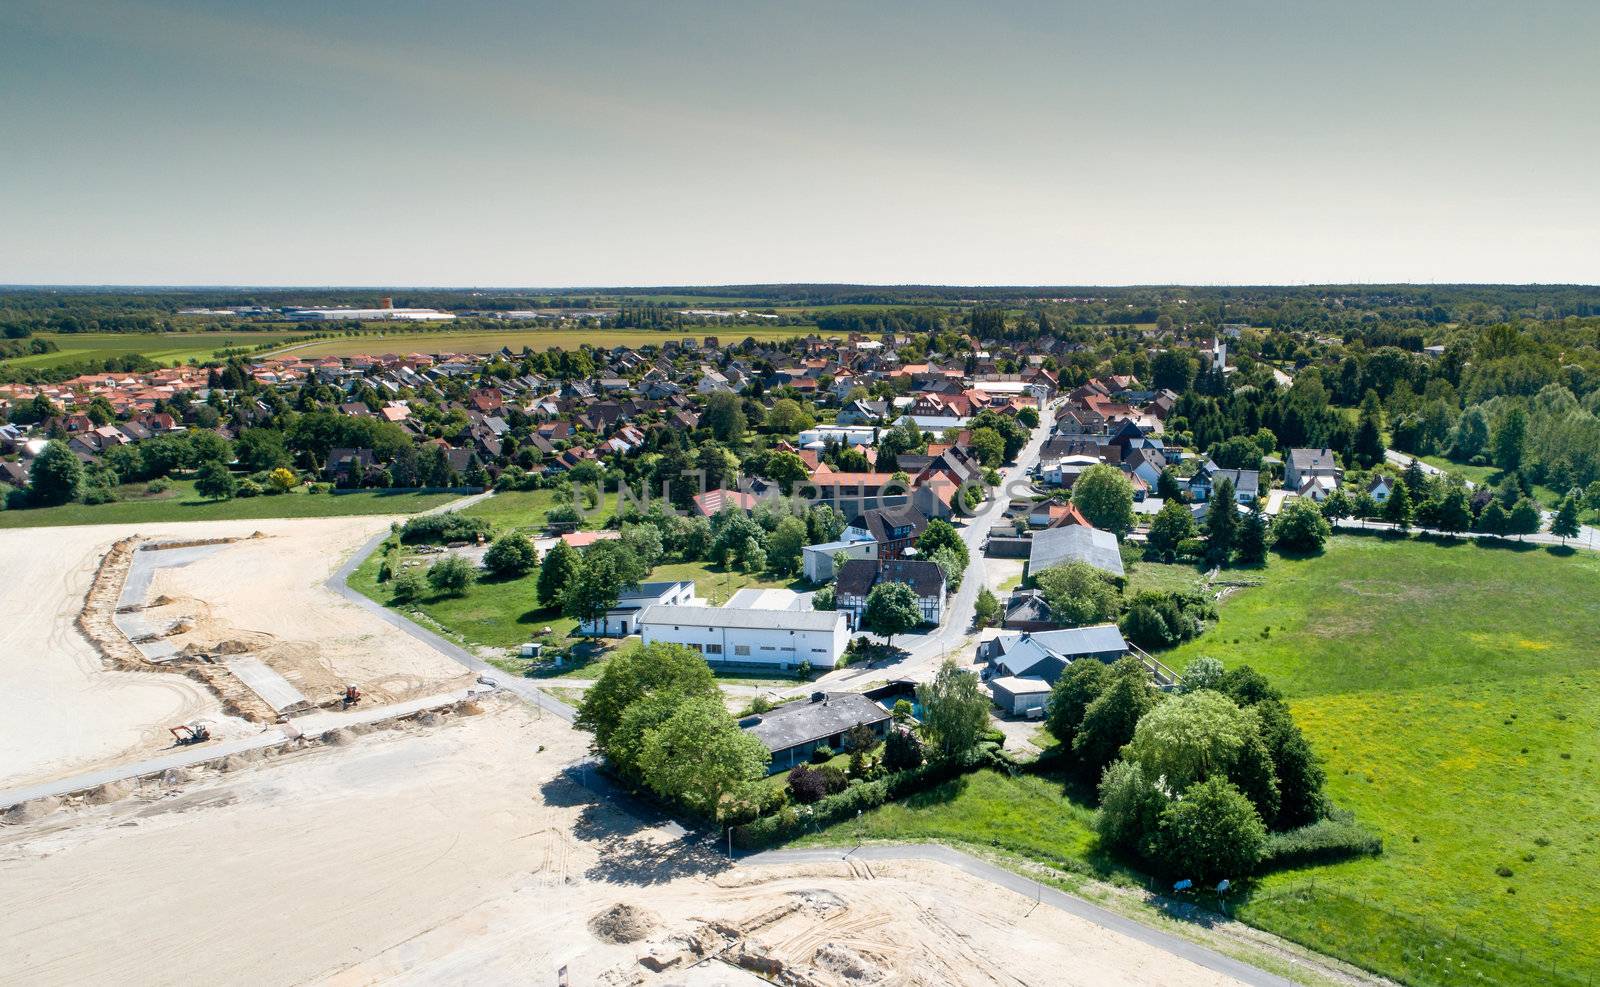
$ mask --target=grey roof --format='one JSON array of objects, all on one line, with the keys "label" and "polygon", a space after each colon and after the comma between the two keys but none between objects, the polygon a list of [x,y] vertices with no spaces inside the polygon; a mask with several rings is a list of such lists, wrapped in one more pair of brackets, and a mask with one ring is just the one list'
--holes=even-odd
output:
[{"label": "grey roof", "polygon": [[657,600],[671,591],[688,581],[656,581],[640,583],[635,589],[621,591],[619,595],[619,603],[632,602],[638,602],[642,600]]},{"label": "grey roof", "polygon": [[1128,646],[1115,623],[1060,630],[1000,635],[991,642],[990,661],[1007,675],[1020,676],[1034,669],[1042,662],[1054,659],[1066,663],[1085,655],[1127,652]]},{"label": "grey roof", "polygon": [[1113,533],[1081,525],[1068,525],[1039,531],[1033,538],[1030,552],[1029,569],[1033,574],[1070,561],[1083,561],[1118,578],[1124,577],[1124,569],[1117,540]]},{"label": "grey roof", "polygon": [[858,693],[832,693],[823,701],[786,704],[757,717],[755,722],[742,727],[774,752],[830,737],[847,731],[858,723],[870,725],[889,719],[891,715],[875,702]]},{"label": "grey roof", "polygon": [[1315,449],[1311,448],[1291,448],[1289,452],[1289,462],[1293,464],[1297,470],[1303,472],[1318,469],[1336,469],[1337,465],[1333,452],[1328,448]]},{"label": "grey roof", "polygon": [[734,628],[741,629],[766,629],[828,631],[847,621],[846,614],[835,611],[813,611],[742,609],[701,606],[658,606],[650,606],[641,612],[637,621],[641,624]]}]

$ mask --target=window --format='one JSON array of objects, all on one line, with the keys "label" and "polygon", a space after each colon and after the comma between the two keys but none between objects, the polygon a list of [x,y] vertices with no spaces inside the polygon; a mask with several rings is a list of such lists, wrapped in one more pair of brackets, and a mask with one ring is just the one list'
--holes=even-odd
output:
[{"label": "window", "polygon": [[774,651],[776,650],[775,646],[761,646],[761,650],[766,651]]},{"label": "window", "polygon": [[823,648],[815,648],[811,649],[813,653],[823,654],[827,654],[827,649]]},{"label": "window", "polygon": [[721,655],[723,652],[723,647],[719,644],[708,644],[705,648],[705,653],[710,654]]},{"label": "window", "polygon": [[734,652],[736,656],[748,656],[750,653],[750,647],[746,645],[735,645]]}]

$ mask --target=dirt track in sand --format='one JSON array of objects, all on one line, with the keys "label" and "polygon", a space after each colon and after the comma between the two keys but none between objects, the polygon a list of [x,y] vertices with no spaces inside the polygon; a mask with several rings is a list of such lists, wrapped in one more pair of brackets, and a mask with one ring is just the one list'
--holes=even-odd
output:
[{"label": "dirt track in sand", "polygon": [[[227,537],[244,538],[187,567],[158,572],[149,597],[179,596],[207,622],[179,644],[213,645],[234,636],[260,635],[272,661],[281,657],[284,674],[315,702],[331,698],[348,682],[358,682],[376,703],[447,689],[466,680],[454,662],[327,591],[321,584],[345,556],[390,522],[384,518],[352,518],[242,521],[191,524],[97,526],[0,530],[0,571],[8,576],[0,592],[0,757],[0,788],[46,781],[158,753],[172,744],[166,728],[195,719],[210,719],[219,738],[257,732],[260,727],[226,715],[220,702],[204,685],[179,674],[124,671],[109,667],[75,625],[101,558],[115,542],[135,534],[161,541]],[[175,621],[183,605],[154,610],[155,619],[171,609]],[[270,537],[249,539],[258,529]]]},{"label": "dirt track in sand", "polygon": [[[567,964],[574,984],[738,984],[760,982],[721,961],[689,967],[705,954],[781,965],[801,984],[1218,984],[1228,980],[1188,962],[940,865],[905,862],[732,867],[708,850],[686,846],[602,803],[560,771],[585,748],[586,736],[511,701],[495,701],[483,716],[449,719],[437,729],[383,731],[145,797],[59,814],[32,826],[0,829],[0,885],[9,888],[9,908],[0,912],[0,981],[45,984],[91,982],[113,971],[118,982],[378,983],[554,982],[555,968]],[[649,912],[642,940],[612,943],[596,937],[588,923],[621,902]],[[646,957],[668,968],[656,973],[639,961]]]}]

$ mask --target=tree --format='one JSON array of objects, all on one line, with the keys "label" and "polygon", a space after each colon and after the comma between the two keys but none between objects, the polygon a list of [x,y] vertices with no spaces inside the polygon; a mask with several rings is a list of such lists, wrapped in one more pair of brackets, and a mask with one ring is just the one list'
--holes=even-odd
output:
[{"label": "tree", "polygon": [[1473,519],[1470,507],[1464,490],[1458,487],[1452,487],[1444,492],[1437,504],[1435,526],[1441,531],[1447,534],[1454,534],[1467,531],[1471,526]]},{"label": "tree", "polygon": [[846,525],[846,520],[839,508],[826,504],[816,504],[809,509],[806,516],[810,544],[824,544],[839,540]]},{"label": "tree", "polygon": [[1120,593],[1112,579],[1096,567],[1080,561],[1071,561],[1045,570],[1035,575],[1034,580],[1058,621],[1069,626],[1080,626],[1108,621],[1114,618],[1121,609]]},{"label": "tree", "polygon": [[490,573],[501,578],[516,578],[531,572],[538,564],[538,552],[528,538],[520,533],[513,532],[496,540],[484,554],[483,564]]},{"label": "tree", "polygon": [[810,478],[810,471],[803,460],[795,453],[783,451],[775,453],[767,457],[766,461],[762,468],[762,475],[771,480],[778,483],[786,494],[793,492],[795,484]]},{"label": "tree", "polygon": [[1175,556],[1183,542],[1195,537],[1196,528],[1191,511],[1179,499],[1168,499],[1152,521],[1147,540],[1148,547],[1160,558],[1169,560]]},{"label": "tree", "polygon": [[1107,686],[1085,709],[1081,724],[1073,740],[1073,750],[1090,769],[1097,772],[1114,760],[1121,748],[1132,739],[1137,723],[1156,703],[1156,694],[1150,682],[1149,673],[1136,658],[1123,658],[1112,666]]},{"label": "tree", "polygon": [[279,494],[285,494],[299,485],[300,477],[292,470],[285,467],[278,467],[269,472],[267,483],[269,487],[269,492]]},{"label": "tree", "polygon": [[412,602],[421,597],[427,584],[422,575],[414,570],[409,570],[402,573],[394,579],[390,589],[393,602],[402,604]]},{"label": "tree", "polygon": [[811,603],[813,611],[832,612],[837,610],[836,593],[835,588],[832,584],[822,586],[812,593]]},{"label": "tree", "polygon": [[1577,497],[1570,493],[1563,500],[1550,525],[1550,533],[1560,537],[1564,545],[1567,538],[1577,536],[1580,530],[1579,517],[1579,507]]},{"label": "tree", "polygon": [[84,483],[84,471],[80,461],[67,445],[57,440],[51,440],[34,460],[30,468],[30,498],[38,504],[53,505],[68,503],[78,498]]},{"label": "tree", "polygon": [[1353,460],[1362,467],[1370,468],[1385,459],[1385,448],[1382,435],[1383,427],[1383,415],[1378,395],[1374,390],[1368,390],[1361,403],[1358,423],[1351,451]]},{"label": "tree", "polygon": [[1072,502],[1093,527],[1115,533],[1119,538],[1132,530],[1134,522],[1132,484],[1118,468],[1102,463],[1091,466],[1080,474],[1072,489]]},{"label": "tree", "polygon": [[[1260,509],[1256,506],[1243,519],[1238,530],[1235,547],[1236,553],[1236,561],[1242,564],[1259,564],[1265,561],[1268,544],[1268,528],[1266,520]],[[1319,519],[1321,512],[1316,512]]]},{"label": "tree", "polygon": [[599,622],[617,603],[623,590],[635,587],[642,575],[636,571],[637,559],[629,552],[595,551],[608,543],[602,542],[593,547],[583,556],[581,565],[569,581],[562,594],[563,614],[584,623]]},{"label": "tree", "polygon": [[794,802],[803,805],[809,805],[821,800],[826,794],[826,780],[821,771],[816,770],[805,764],[794,766],[787,776],[787,787]]},{"label": "tree", "polygon": [[558,539],[546,554],[542,562],[536,590],[539,601],[545,608],[560,605],[564,590],[574,579],[581,565],[581,560],[577,552],[566,541]]},{"label": "tree", "polygon": [[1206,516],[1206,556],[1209,563],[1218,566],[1226,566],[1232,555],[1239,525],[1239,521],[1235,503],[1234,484],[1225,476],[1214,485],[1213,499]]},{"label": "tree", "polygon": [[981,462],[988,466],[999,466],[1005,462],[1005,443],[1000,434],[992,428],[975,429],[971,434],[969,445],[976,451]]},{"label": "tree", "polygon": [[897,727],[890,729],[885,738],[885,750],[882,764],[887,771],[895,772],[919,768],[924,762],[924,753],[922,744],[910,730]]},{"label": "tree", "polygon": [[862,618],[862,626],[867,630],[886,637],[891,646],[895,635],[907,632],[921,623],[922,615],[917,595],[909,584],[895,581],[883,581],[874,586],[868,595]]},{"label": "tree", "polygon": [[1225,670],[1223,664],[1217,659],[1206,656],[1201,656],[1193,661],[1186,667],[1177,687],[1179,694],[1185,694],[1206,689],[1217,691]]},{"label": "tree", "polygon": [[1096,659],[1074,661],[1065,669],[1053,687],[1046,708],[1045,727],[1067,750],[1071,750],[1073,741],[1081,725],[1087,707],[1103,693],[1110,679],[1110,667]]},{"label": "tree", "polygon": [[959,555],[952,549],[948,547],[943,547],[933,554],[931,560],[937,564],[945,578],[947,591],[952,593],[958,591],[964,576],[965,567]]},{"label": "tree", "polygon": [[947,659],[930,682],[917,685],[917,697],[924,710],[923,725],[941,755],[947,758],[959,755],[975,746],[988,725],[990,701],[981,688],[976,675],[959,667],[954,660]]},{"label": "tree", "polygon": [[806,522],[796,517],[786,517],[780,520],[768,539],[766,555],[768,563],[774,572],[780,575],[791,575],[800,568],[803,550],[807,544],[809,535]]},{"label": "tree", "polygon": [[235,445],[235,453],[241,465],[251,472],[269,471],[281,467],[291,466],[294,460],[286,446],[283,433],[277,429],[261,428],[249,428],[242,431]]},{"label": "tree", "polygon": [[1169,503],[1181,503],[1184,498],[1183,488],[1176,474],[1169,468],[1164,467],[1158,477],[1157,486],[1157,496]]},{"label": "tree", "polygon": [[429,566],[426,579],[436,593],[454,596],[461,596],[475,580],[475,567],[463,557],[455,555],[448,555]]},{"label": "tree", "polygon": [[970,563],[968,548],[953,525],[942,519],[932,519],[916,541],[916,547],[922,558],[931,558],[940,551],[947,549],[954,553],[959,560],[963,571]]},{"label": "tree", "polygon": [[1309,498],[1294,497],[1285,501],[1272,529],[1275,544],[1282,550],[1304,554],[1311,554],[1321,551],[1332,531],[1331,527],[1322,510]]},{"label": "tree", "polygon": [[1474,405],[1467,407],[1457,422],[1452,435],[1452,453],[1457,459],[1468,461],[1481,454],[1489,447],[1489,427],[1487,417],[1480,406]]},{"label": "tree", "polygon": [[813,426],[815,422],[814,418],[797,402],[791,399],[784,398],[775,401],[765,416],[763,427],[765,431],[783,435],[793,434]]},{"label": "tree", "polygon": [[1156,850],[1162,814],[1170,800],[1138,764],[1125,760],[1119,760],[1108,767],[1102,776],[1099,787],[1100,808],[1095,818],[1095,828],[1104,846],[1110,849],[1143,857],[1153,856]]},{"label": "tree", "polygon": [[1237,879],[1249,875],[1261,861],[1266,848],[1267,832],[1255,808],[1238,788],[1223,778],[1214,777],[1190,786],[1177,801],[1170,803],[1162,812],[1160,827],[1161,858],[1166,869],[1173,875],[1184,875],[1204,885],[1225,878]]},{"label": "tree", "polygon": [[713,436],[720,442],[731,445],[739,443],[743,438],[747,425],[740,398],[732,393],[721,392],[713,394],[708,398],[701,424],[711,430]]},{"label": "tree", "polygon": [[1521,468],[1527,439],[1528,425],[1528,415],[1521,407],[1512,406],[1502,416],[1495,431],[1493,452],[1495,464],[1506,472],[1515,472]]},{"label": "tree", "polygon": [[1132,740],[1123,752],[1123,757],[1140,765],[1147,777],[1161,780],[1170,790],[1180,791],[1194,783],[1219,774],[1226,776],[1235,765],[1249,740],[1258,736],[1257,721],[1226,696],[1212,690],[1199,690],[1172,696],[1157,705],[1138,721]]},{"label": "tree", "polygon": [[1000,614],[1000,605],[995,595],[986,585],[980,589],[974,603],[974,613],[976,626],[981,628],[990,626]]},{"label": "tree", "polygon": [[1404,483],[1395,483],[1390,496],[1383,506],[1383,517],[1402,531],[1410,529],[1414,516],[1414,509],[1409,491]]},{"label": "tree", "polygon": [[1506,513],[1498,501],[1490,501],[1484,508],[1474,525],[1474,530],[1480,533],[1495,536],[1500,536],[1506,534],[1508,521]]},{"label": "tree", "polygon": [[660,796],[675,800],[707,817],[720,818],[724,800],[763,776],[772,755],[758,738],[740,729],[719,698],[701,696],[679,702],[670,718],[659,726],[645,732],[638,760],[639,771],[648,786]]},{"label": "tree", "polygon": [[1542,525],[1542,512],[1537,502],[1529,498],[1523,498],[1513,508],[1508,515],[1505,532],[1519,536],[1538,533]]},{"label": "tree", "polygon": [[628,707],[647,695],[670,692],[680,698],[717,697],[721,694],[709,667],[700,654],[683,645],[657,642],[635,648],[617,650],[607,663],[597,682],[586,691],[574,722],[579,727],[593,732],[593,750],[604,754]]},{"label": "tree", "polygon": [[227,467],[217,462],[210,462],[201,467],[195,479],[195,490],[202,496],[215,500],[228,500],[233,498],[237,491],[237,481]]}]

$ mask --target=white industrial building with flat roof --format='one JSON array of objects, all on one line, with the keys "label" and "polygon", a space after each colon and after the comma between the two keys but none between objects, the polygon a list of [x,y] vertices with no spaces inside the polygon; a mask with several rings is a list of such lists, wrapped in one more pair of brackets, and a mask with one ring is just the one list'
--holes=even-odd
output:
[{"label": "white industrial building with flat roof", "polygon": [[849,643],[848,617],[841,612],[782,609],[752,609],[739,606],[651,606],[640,613],[635,624],[645,644],[661,642],[685,645],[698,651],[710,663],[763,665],[792,670],[805,661],[815,668],[833,668]]}]

